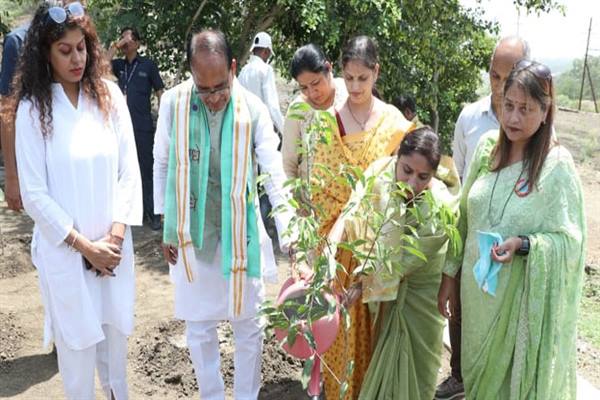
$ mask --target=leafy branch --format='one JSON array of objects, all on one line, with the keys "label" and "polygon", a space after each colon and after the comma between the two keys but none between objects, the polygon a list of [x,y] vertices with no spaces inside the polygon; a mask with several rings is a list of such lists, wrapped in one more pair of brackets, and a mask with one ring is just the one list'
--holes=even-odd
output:
[{"label": "leafy branch", "polygon": [[[314,353],[306,362],[302,376],[303,384],[306,388],[316,356],[322,361],[317,352],[312,327],[315,322],[323,318],[333,318],[336,313],[341,313],[345,336],[350,328],[349,307],[341,300],[349,294],[342,284],[341,278],[350,276],[354,280],[382,269],[385,274],[395,274],[402,253],[408,253],[426,262],[426,257],[418,246],[418,234],[415,227],[432,218],[450,238],[459,237],[454,227],[455,219],[453,212],[444,206],[436,205],[428,191],[416,197],[407,184],[396,181],[394,174],[368,175],[358,167],[343,165],[336,171],[314,161],[317,145],[330,146],[337,131],[335,119],[328,112],[312,110],[307,103],[295,103],[290,106],[289,116],[303,123],[304,133],[298,144],[298,152],[305,165],[302,177],[288,180],[286,184],[295,195],[287,205],[276,208],[273,212],[291,208],[295,214],[285,235],[298,232],[292,269],[309,269],[312,273],[303,296],[286,300],[281,304],[265,303],[261,312],[268,320],[268,328],[286,330],[288,335],[282,344],[293,346],[299,335],[304,338]],[[341,212],[341,219],[357,219],[365,220],[364,229],[351,241],[346,237],[330,239],[330,232],[320,232],[321,226],[326,216],[320,205],[315,203],[315,195],[323,192],[333,183],[341,184],[355,194]],[[334,258],[339,251],[350,251],[357,267],[350,271]],[[352,373],[354,361],[348,360],[343,376],[334,378],[340,383],[342,398],[347,387],[347,379]],[[386,204],[380,204],[383,196],[375,191],[377,179],[385,181],[389,196]],[[389,246],[384,238],[392,236],[399,239],[400,246]],[[426,203],[426,207],[415,206],[417,202]],[[332,370],[323,362],[326,369]]]}]

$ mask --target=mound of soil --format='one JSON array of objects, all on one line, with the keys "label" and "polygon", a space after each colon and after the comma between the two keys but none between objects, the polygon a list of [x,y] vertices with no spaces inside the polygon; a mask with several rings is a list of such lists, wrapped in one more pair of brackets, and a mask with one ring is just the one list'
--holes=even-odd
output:
[{"label": "mound of soil", "polygon": [[[198,390],[192,364],[186,347],[185,332],[185,324],[181,321],[169,321],[160,323],[141,337],[132,347],[135,373],[141,376],[141,380],[148,383],[145,393],[148,396],[161,395],[174,395],[178,397],[196,397]],[[262,382],[263,386],[259,397],[264,400],[297,399],[302,399],[306,397],[299,381],[302,366],[301,362],[286,355],[279,347],[274,338],[266,340],[263,351],[262,374]],[[221,371],[228,395],[232,393],[234,372],[233,358],[234,354],[233,333],[229,324],[223,323],[218,327],[220,341],[221,361]],[[159,394],[157,388],[165,388]]]},{"label": "mound of soil", "polygon": [[4,234],[0,236],[0,279],[10,278],[15,277],[21,274],[32,271],[35,268],[31,262],[30,253],[30,247],[32,236],[29,232],[26,234]]},{"label": "mound of soil", "polygon": [[21,343],[25,337],[25,335],[20,326],[16,325],[16,318],[14,313],[10,312],[8,313],[0,312],[0,370],[4,370],[8,368],[9,361],[13,359],[18,351],[21,347]]}]

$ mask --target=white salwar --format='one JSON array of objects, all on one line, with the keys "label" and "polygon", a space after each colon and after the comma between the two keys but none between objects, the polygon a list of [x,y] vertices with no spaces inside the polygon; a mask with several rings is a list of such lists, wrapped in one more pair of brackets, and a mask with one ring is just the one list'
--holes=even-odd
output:
[{"label": "white salwar", "polygon": [[[257,312],[264,299],[264,279],[273,282],[277,281],[277,269],[271,240],[266,232],[261,218],[257,218],[261,251],[261,279],[246,279],[242,313],[236,317],[229,316],[229,281],[224,277],[221,266],[221,249],[219,244],[213,262],[203,262],[197,257],[191,261],[194,280],[189,282],[180,256],[175,265],[170,266],[171,278],[175,285],[175,317],[186,321],[188,344],[198,383],[201,399],[224,400],[224,389],[219,367],[219,343],[216,331],[217,322],[229,320],[233,328],[235,340],[235,365],[234,390],[236,399],[256,399],[260,388],[260,361],[263,340],[262,329],[257,317]],[[254,141],[254,159],[263,174],[268,174],[270,178],[264,181],[265,189],[273,208],[288,203],[289,193],[284,187],[286,177],[283,169],[281,153],[277,151],[279,140],[273,129],[273,125],[266,107],[259,99],[248,91],[244,90],[251,116]],[[162,95],[154,147],[154,202],[156,214],[163,214],[169,156],[169,146],[173,120],[174,106],[177,88],[173,88]],[[290,243],[290,238],[282,238],[293,213],[289,211],[276,214],[275,218],[280,244]],[[256,215],[260,216],[258,196],[254,196]]]},{"label": "white salwar", "polygon": [[[126,337],[133,332],[134,294],[134,256],[130,225],[140,225],[142,220],[142,199],[141,182],[131,121],[125,101],[118,87],[106,80],[112,101],[110,116],[107,120],[95,103],[80,90],[77,108],[72,105],[60,84],[52,84],[52,128],[46,138],[42,135],[38,109],[28,100],[21,100],[16,117],[16,153],[21,192],[24,208],[35,222],[31,248],[32,260],[38,271],[40,289],[45,310],[44,341],[45,347],[55,338],[59,360],[59,367],[68,398],[94,398],[94,386],[93,365],[97,364],[102,385],[112,389],[117,399],[127,399],[126,370]],[[72,250],[63,242],[73,228],[91,241],[100,239],[109,234],[113,221],[127,225],[122,251],[122,260],[115,270],[116,277],[97,277],[95,272],[85,269],[81,254]],[[107,352],[113,352],[108,359]]]}]

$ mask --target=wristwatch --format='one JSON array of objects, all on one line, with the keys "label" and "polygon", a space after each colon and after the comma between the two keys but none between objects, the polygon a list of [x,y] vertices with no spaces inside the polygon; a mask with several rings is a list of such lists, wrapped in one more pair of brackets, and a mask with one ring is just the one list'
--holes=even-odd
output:
[{"label": "wristwatch", "polygon": [[529,254],[530,248],[530,242],[528,237],[527,236],[519,235],[518,237],[522,240],[521,245],[519,249],[517,249],[516,254],[519,255],[524,256]]}]

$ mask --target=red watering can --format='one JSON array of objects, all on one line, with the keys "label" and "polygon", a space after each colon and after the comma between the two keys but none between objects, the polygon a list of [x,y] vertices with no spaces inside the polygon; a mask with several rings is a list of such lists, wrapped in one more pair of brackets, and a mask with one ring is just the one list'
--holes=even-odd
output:
[{"label": "red watering can", "polygon": [[[311,396],[319,396],[321,391],[320,384],[320,356],[334,343],[338,330],[340,322],[339,308],[336,308],[334,315],[324,316],[316,321],[312,322],[311,329],[316,345],[316,350],[314,350],[300,332],[297,336],[293,346],[289,346],[288,343],[284,343],[282,347],[289,354],[300,359],[307,359],[315,355],[314,362],[308,387],[308,394]],[[287,300],[295,300],[303,303],[308,284],[304,279],[295,280],[290,277],[283,285],[278,296],[276,304],[281,305]],[[288,331],[281,329],[275,329],[275,336],[279,343],[287,339]],[[301,329],[308,329],[308,322]],[[333,297],[329,293],[324,297]]]}]

